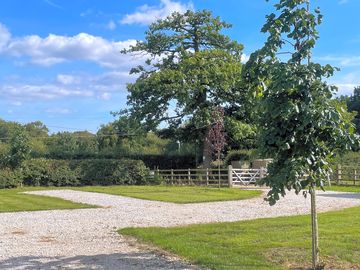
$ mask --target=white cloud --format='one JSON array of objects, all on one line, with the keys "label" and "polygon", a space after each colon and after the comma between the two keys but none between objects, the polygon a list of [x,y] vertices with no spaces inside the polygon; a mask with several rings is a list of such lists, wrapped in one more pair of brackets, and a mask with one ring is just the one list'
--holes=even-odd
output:
[{"label": "white cloud", "polygon": [[353,91],[356,86],[360,86],[360,72],[355,71],[348,73],[341,76],[342,77],[337,77],[330,82],[338,87],[338,91],[337,95],[352,95]]},{"label": "white cloud", "polygon": [[11,34],[7,28],[2,24],[0,22],[0,52],[6,47],[11,39]]},{"label": "white cloud", "polygon": [[349,0],[340,0],[338,3],[341,5],[345,4],[349,2]]},{"label": "white cloud", "polygon": [[9,99],[21,100],[21,102],[29,100],[51,100],[60,98],[73,97],[91,97],[95,94],[91,91],[78,88],[63,87],[55,84],[14,84],[10,85],[0,85],[0,96]]},{"label": "white cloud", "polygon": [[348,96],[353,94],[353,91],[356,86],[360,86],[358,84],[346,83],[338,83],[334,84],[338,87],[338,91],[337,95],[348,95]]},{"label": "white cloud", "polygon": [[110,71],[99,75],[85,74],[58,74],[54,80],[50,81],[27,81],[23,78],[21,78],[7,82],[6,84],[0,85],[0,99],[4,98],[9,100],[13,106],[19,106],[29,101],[39,101],[58,100],[72,98],[88,98],[104,100],[110,100],[113,93],[119,93],[126,90],[126,84],[134,81],[135,77],[124,71]]},{"label": "white cloud", "polygon": [[244,64],[248,61],[250,57],[244,53],[241,55],[241,62]]},{"label": "white cloud", "polygon": [[342,66],[346,67],[353,66],[360,66],[360,56],[352,55],[354,56],[331,56],[315,57],[316,60],[322,61],[335,63],[341,67]]},{"label": "white cloud", "polygon": [[73,112],[70,109],[66,108],[50,108],[44,111],[47,113],[58,114],[69,114]]},{"label": "white cloud", "polygon": [[174,12],[184,13],[188,10],[192,10],[194,9],[193,5],[190,1],[186,4],[179,2],[168,0],[159,0],[162,2],[158,6],[154,6],[144,5],[139,7],[135,13],[125,15],[119,23],[126,24],[139,24],[146,25],[152,23],[158,19],[162,19]]},{"label": "white cloud", "polygon": [[60,84],[67,85],[76,84],[80,83],[80,79],[78,77],[70,75],[62,74],[58,74],[57,76],[57,80]]},{"label": "white cloud", "polygon": [[115,30],[116,28],[116,23],[112,20],[110,20],[106,26],[107,29],[111,30]]},{"label": "white cloud", "polygon": [[23,103],[19,101],[15,101],[11,103],[11,105],[19,107],[20,105],[21,107]]},{"label": "white cloud", "polygon": [[88,9],[80,13],[81,18],[82,17],[86,17],[92,15],[94,13],[93,9]]},{"label": "white cloud", "polygon": [[53,7],[57,8],[58,9],[62,9],[63,11],[63,7],[57,4],[52,1],[48,0],[44,0],[44,2]]},{"label": "white cloud", "polygon": [[111,96],[111,94],[106,92],[103,93],[98,96],[99,99],[104,100],[110,100]]},{"label": "white cloud", "polygon": [[12,38],[10,33],[4,25],[0,24],[0,54],[18,58],[20,64],[25,62],[43,66],[49,66],[70,61],[88,61],[93,62],[101,66],[109,68],[131,67],[137,65],[144,60],[144,56],[135,56],[120,54],[121,50],[137,43],[135,40],[115,41],[110,41],[98,36],[94,36],[86,33],[81,33],[74,36],[64,36],[51,34],[44,38],[37,35],[33,35],[21,37]]}]

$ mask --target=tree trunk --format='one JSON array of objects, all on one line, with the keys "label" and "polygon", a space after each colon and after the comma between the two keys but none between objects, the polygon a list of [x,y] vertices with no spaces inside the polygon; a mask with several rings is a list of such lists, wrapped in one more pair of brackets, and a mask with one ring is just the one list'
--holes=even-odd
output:
[{"label": "tree trunk", "polygon": [[310,189],[311,199],[311,211],[312,231],[312,268],[315,270],[317,269],[319,260],[319,255],[318,234],[318,221],[317,217],[316,200],[316,192],[314,183],[313,182]]},{"label": "tree trunk", "polygon": [[212,155],[211,144],[211,143],[209,139],[209,134],[210,128],[209,126],[206,130],[204,137],[203,148],[203,167],[206,168],[211,168]]},{"label": "tree trunk", "polygon": [[222,187],[221,186],[221,177],[220,162],[220,153],[218,150],[218,156],[217,154],[218,160],[217,159],[218,163],[218,188]]}]

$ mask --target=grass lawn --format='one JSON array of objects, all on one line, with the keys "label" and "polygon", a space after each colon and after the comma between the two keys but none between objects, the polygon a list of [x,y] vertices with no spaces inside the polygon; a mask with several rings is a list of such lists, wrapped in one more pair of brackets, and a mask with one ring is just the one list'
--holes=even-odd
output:
[{"label": "grass lawn", "polygon": [[[213,269],[247,269],[251,270],[268,269],[309,269],[302,267],[311,265],[311,225],[309,216],[296,216],[292,217],[273,218],[239,222],[198,225],[170,228],[128,228],[118,231],[122,234],[133,236],[144,242],[152,244],[178,255],[196,264]],[[319,214],[320,245],[322,258],[327,263],[328,269],[360,269],[360,207],[334,212]]]},{"label": "grass lawn", "polygon": [[360,186],[339,186],[333,185],[329,187],[324,188],[326,189],[325,190],[333,191],[350,192],[360,192]]},{"label": "grass lawn", "polygon": [[44,196],[33,195],[25,194],[21,194],[21,192],[39,190],[43,190],[47,188],[18,188],[16,189],[6,189],[0,190],[0,212],[7,212],[30,211],[46,210],[63,209],[70,209],[91,208],[95,206],[67,201],[62,199]]},{"label": "grass lawn", "polygon": [[102,186],[89,186],[87,187],[76,188],[76,190],[104,193],[115,195],[120,195],[142,199],[178,203],[182,204],[185,203],[193,203],[217,201],[240,200],[252,198],[261,195],[262,192],[257,190],[246,190],[225,188],[217,189],[219,188],[196,187],[186,187],[164,186],[110,186],[106,187]]}]

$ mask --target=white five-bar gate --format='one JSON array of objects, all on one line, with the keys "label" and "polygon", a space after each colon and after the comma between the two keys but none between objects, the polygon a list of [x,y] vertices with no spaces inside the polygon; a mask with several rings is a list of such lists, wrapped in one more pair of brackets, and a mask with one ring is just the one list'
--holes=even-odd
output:
[{"label": "white five-bar gate", "polygon": [[233,178],[229,180],[229,186],[246,185],[252,184],[256,184],[258,180],[265,177],[267,173],[266,168],[254,169],[232,169],[232,167],[230,171],[229,169],[229,177]]},{"label": "white five-bar gate", "polygon": [[227,169],[182,169],[160,170],[154,170],[154,177],[158,177],[163,182],[166,184],[175,185],[189,185],[222,186],[227,186],[231,187],[236,186],[244,186],[257,183],[256,182],[260,179],[266,176],[267,173],[265,168],[255,169],[237,169],[233,168],[229,165]]}]

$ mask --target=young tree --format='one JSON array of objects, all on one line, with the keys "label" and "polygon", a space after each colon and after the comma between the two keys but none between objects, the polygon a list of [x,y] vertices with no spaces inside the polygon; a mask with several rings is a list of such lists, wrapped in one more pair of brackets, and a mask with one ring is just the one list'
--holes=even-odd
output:
[{"label": "young tree", "polygon": [[208,135],[211,143],[213,152],[216,154],[218,165],[218,185],[219,189],[221,187],[220,166],[220,156],[225,146],[226,142],[224,130],[224,112],[223,108],[219,107],[214,110],[212,115],[216,122],[212,125]]},{"label": "young tree", "polygon": [[209,141],[205,139],[212,122],[211,117],[212,108],[220,106],[227,108],[242,107],[233,100],[241,100],[244,93],[238,86],[241,73],[241,59],[243,46],[232,40],[220,32],[232,26],[222,21],[217,17],[213,17],[209,11],[202,11],[196,12],[188,11],[184,14],[174,13],[168,17],[151,24],[145,36],[145,41],[138,41],[137,45],[123,52],[128,53],[142,53],[149,57],[145,66],[140,66],[132,69],[131,74],[138,74],[138,78],[135,83],[129,84],[128,109],[121,112],[129,115],[145,125],[148,130],[153,130],[163,122],[176,129],[185,125],[196,135],[191,137],[203,138],[204,166],[209,168],[211,160],[211,147]]},{"label": "young tree", "polygon": [[319,36],[316,27],[321,23],[322,17],[318,8],[311,13],[308,0],[281,0],[275,5],[277,12],[267,16],[267,21],[261,31],[270,34],[263,48],[253,54],[250,58],[245,76],[262,91],[262,115],[260,119],[261,147],[264,153],[273,157],[274,161],[268,169],[269,176],[262,181],[271,188],[267,196],[267,201],[272,205],[289,191],[294,189],[297,194],[302,191],[311,195],[311,207],[313,239],[312,251],[313,269],[320,269],[319,258],[316,206],[316,187],[323,188],[324,182],[328,179],[331,169],[327,159],[334,154],[334,150],[349,149],[354,142],[352,134],[354,130],[350,123],[344,120],[342,114],[332,105],[331,98],[336,90],[335,86],[328,85],[323,79],[332,76],[335,69],[329,65],[323,66],[311,60],[311,52]]}]

